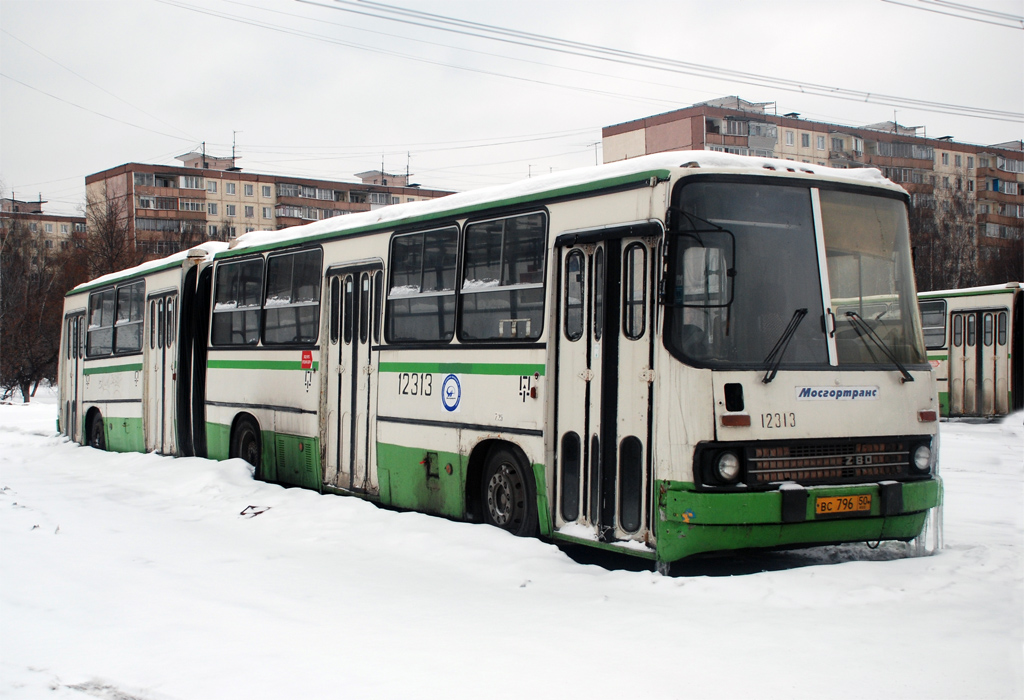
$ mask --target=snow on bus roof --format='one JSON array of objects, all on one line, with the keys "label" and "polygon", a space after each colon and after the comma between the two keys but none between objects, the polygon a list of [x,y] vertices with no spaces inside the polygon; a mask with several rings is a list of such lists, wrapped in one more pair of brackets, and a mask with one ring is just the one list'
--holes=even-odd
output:
[{"label": "snow on bus roof", "polygon": [[183,261],[194,251],[200,251],[204,254],[201,259],[210,260],[216,253],[227,249],[227,243],[210,241],[193,247],[187,250],[178,252],[163,258],[144,262],[136,266],[104,275],[80,284],[67,293],[72,294],[85,289],[99,286],[119,280],[139,275]]},{"label": "snow on bus roof", "polygon": [[924,297],[963,296],[973,294],[983,294],[1003,292],[1010,290],[1024,290],[1024,283],[1014,282],[1001,284],[987,285],[974,287],[955,289],[935,290],[924,292],[919,292],[918,297]]},{"label": "snow on bus roof", "polygon": [[885,179],[876,168],[840,169],[779,159],[744,156],[702,150],[698,151],[677,151],[654,154],[597,166],[592,166],[539,176],[512,183],[471,190],[434,199],[387,206],[366,212],[336,217],[276,231],[251,231],[240,236],[229,246],[234,251],[245,248],[278,244],[310,237],[401,222],[408,219],[427,217],[445,212],[464,210],[505,201],[534,197],[594,183],[679,167],[697,167],[718,172],[741,172],[751,174],[764,174],[772,171],[784,175],[789,173],[854,184],[881,186],[902,192],[902,188]]}]

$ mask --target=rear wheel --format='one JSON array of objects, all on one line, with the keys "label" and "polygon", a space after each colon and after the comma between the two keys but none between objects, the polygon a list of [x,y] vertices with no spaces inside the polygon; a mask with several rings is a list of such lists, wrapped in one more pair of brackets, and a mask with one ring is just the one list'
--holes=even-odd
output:
[{"label": "rear wheel", "polygon": [[260,471],[262,448],[262,441],[260,431],[254,420],[250,418],[243,418],[237,423],[232,444],[231,457],[240,457],[254,467],[254,475],[257,479],[261,478]]},{"label": "rear wheel", "polygon": [[102,450],[106,450],[104,425],[102,415],[97,411],[92,416],[89,422],[88,433],[88,445],[96,449]]},{"label": "rear wheel", "polygon": [[489,456],[484,471],[481,487],[482,508],[485,522],[505,530],[517,536],[534,536],[537,531],[537,515],[532,476],[516,453],[505,447],[496,447]]}]

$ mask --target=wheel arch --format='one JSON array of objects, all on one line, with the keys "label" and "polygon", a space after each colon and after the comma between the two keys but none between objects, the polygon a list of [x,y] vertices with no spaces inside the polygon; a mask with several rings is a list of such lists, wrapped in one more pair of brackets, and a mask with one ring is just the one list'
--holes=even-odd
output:
[{"label": "wheel arch", "polygon": [[473,522],[484,522],[483,511],[483,504],[480,496],[482,485],[483,474],[490,455],[497,449],[506,448],[512,451],[521,463],[532,487],[534,500],[538,500],[538,490],[532,463],[521,446],[508,440],[491,438],[483,440],[476,444],[471,451],[467,466],[465,486],[465,506],[467,519]]}]

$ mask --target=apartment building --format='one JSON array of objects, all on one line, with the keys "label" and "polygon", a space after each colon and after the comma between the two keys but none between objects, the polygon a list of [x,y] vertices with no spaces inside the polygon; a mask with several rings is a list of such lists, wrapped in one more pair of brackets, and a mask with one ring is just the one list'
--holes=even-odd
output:
[{"label": "apartment building", "polygon": [[1024,154],[1021,140],[985,146],[954,141],[952,137],[927,138],[923,127],[906,127],[890,121],[855,127],[805,120],[797,113],[775,114],[775,103],[752,103],[733,96],[696,104],[689,107],[603,128],[602,140],[605,163],[647,154],[682,149],[706,150],[776,158],[842,168],[876,167],[892,180],[901,184],[911,195],[914,206],[935,209],[959,193],[967,194],[977,225],[974,233],[980,259],[994,259],[1010,248],[1019,248],[1024,232]]},{"label": "apartment building", "polygon": [[112,207],[126,224],[135,244],[149,256],[163,256],[206,240],[227,240],[253,230],[273,230],[390,205],[445,196],[452,192],[426,189],[408,182],[406,177],[374,171],[361,174],[361,182],[345,182],[243,172],[232,158],[218,158],[199,153],[188,153],[176,158],[184,164],[179,166],[127,163],[86,177],[87,206],[107,210]]},{"label": "apartment building", "polygon": [[5,239],[8,234],[21,234],[41,241],[46,250],[65,250],[75,247],[82,247],[86,232],[86,217],[62,215],[43,212],[43,205],[47,202],[40,197],[37,201],[26,201],[10,198],[0,199],[0,228]]}]

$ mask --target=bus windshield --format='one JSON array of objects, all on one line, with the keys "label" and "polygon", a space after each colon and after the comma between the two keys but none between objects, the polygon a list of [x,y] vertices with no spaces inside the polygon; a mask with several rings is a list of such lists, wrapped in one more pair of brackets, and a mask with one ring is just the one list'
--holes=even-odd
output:
[{"label": "bus windshield", "polygon": [[[689,183],[679,190],[677,205],[680,217],[670,242],[665,343],[682,360],[702,366],[742,369],[761,368],[768,364],[791,368],[826,368],[831,366],[827,327],[835,326],[834,362],[841,366],[892,366],[892,362],[866,331],[869,327],[901,363],[918,365],[924,362],[923,341],[916,309],[905,207],[900,200],[843,191],[818,190],[827,275],[820,272],[812,200],[815,191],[808,187],[754,182],[704,182]],[[825,318],[824,297],[830,297],[833,320]],[[822,295],[823,280],[827,280],[829,295]]]}]

